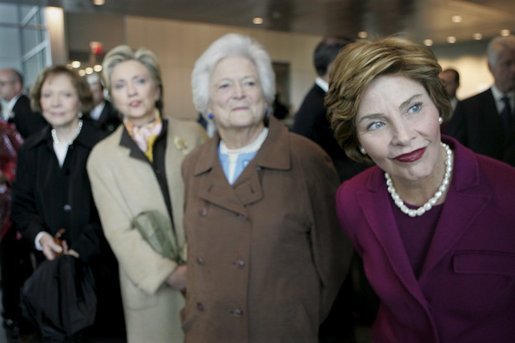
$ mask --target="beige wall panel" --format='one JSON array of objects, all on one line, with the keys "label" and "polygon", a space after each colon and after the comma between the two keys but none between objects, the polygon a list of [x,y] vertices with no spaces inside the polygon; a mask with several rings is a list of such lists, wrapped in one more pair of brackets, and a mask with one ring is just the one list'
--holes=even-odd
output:
[{"label": "beige wall panel", "polygon": [[232,32],[250,35],[261,43],[269,52],[273,61],[290,63],[290,97],[293,111],[297,109],[303,97],[313,82],[315,75],[312,65],[312,56],[313,50],[320,37],[308,35],[291,34],[262,30],[243,29],[234,27],[194,23],[138,17],[127,17],[127,43],[134,47],[144,46],[155,52],[159,59],[163,73],[165,110],[166,115],[182,118],[196,118],[196,114],[191,101],[191,87],[190,78],[194,63],[200,55],[214,40],[227,33]]}]

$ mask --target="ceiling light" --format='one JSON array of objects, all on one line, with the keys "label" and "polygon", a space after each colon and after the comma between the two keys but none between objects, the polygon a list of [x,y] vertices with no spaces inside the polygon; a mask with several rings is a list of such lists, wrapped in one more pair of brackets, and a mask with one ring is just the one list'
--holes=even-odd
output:
[{"label": "ceiling light", "polygon": [[103,6],[105,4],[105,0],[92,0],[93,5],[98,6]]},{"label": "ceiling light", "polygon": [[366,39],[368,37],[368,33],[365,31],[362,31],[358,32],[357,36],[362,39]]},{"label": "ceiling light", "polygon": [[87,74],[91,74],[93,73],[93,69],[92,67],[89,67],[85,68],[86,75]]},{"label": "ceiling light", "polygon": [[504,29],[500,31],[500,35],[504,37],[512,35],[511,34],[511,33],[509,29]]},{"label": "ceiling light", "polygon": [[97,73],[102,71],[102,66],[98,64],[94,66],[93,69],[96,73],[97,71]]},{"label": "ceiling light", "polygon": [[263,18],[259,17],[254,17],[256,18],[253,18],[252,22],[257,25],[259,25],[263,24],[263,20],[264,22]]},{"label": "ceiling light", "polygon": [[81,62],[79,61],[73,61],[71,64],[72,68],[75,68],[76,69],[80,67],[81,66]]},{"label": "ceiling light", "polygon": [[82,70],[82,69],[78,71],[79,75],[81,76],[85,76],[85,74],[86,74],[84,70]]},{"label": "ceiling light", "polygon": [[448,38],[446,39],[448,43],[453,44],[456,42],[456,37],[452,36],[448,36],[450,37],[446,37]]},{"label": "ceiling light", "polygon": [[481,40],[482,38],[482,34],[480,33],[474,33],[472,37],[473,37],[474,40]]},{"label": "ceiling light", "polygon": [[451,19],[453,23],[461,23],[463,19],[462,17],[458,15],[453,15]]},{"label": "ceiling light", "polygon": [[432,46],[433,44],[433,40],[431,39],[425,39],[423,43],[425,46]]}]

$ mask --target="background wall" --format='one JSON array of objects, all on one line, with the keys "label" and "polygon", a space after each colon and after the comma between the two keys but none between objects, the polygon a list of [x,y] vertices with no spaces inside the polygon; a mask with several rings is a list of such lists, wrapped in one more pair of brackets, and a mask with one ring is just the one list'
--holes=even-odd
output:
[{"label": "background wall", "polygon": [[289,63],[290,67],[290,91],[289,98],[294,108],[296,109],[315,78],[315,73],[312,64],[312,52],[321,37],[314,36],[284,33],[260,30],[251,30],[232,27],[135,17],[128,17],[126,24],[127,31],[126,35],[128,44],[135,47],[144,46],[155,52],[159,58],[164,79],[165,95],[165,110],[169,115],[185,118],[196,118],[196,113],[191,102],[191,88],[190,77],[195,61],[211,42],[226,33],[235,32],[249,35],[259,41],[270,54],[273,61]]},{"label": "background wall", "polygon": [[460,88],[458,89],[457,96],[459,99],[463,99],[488,88],[492,85],[493,79],[487,67],[486,52],[488,41],[470,41],[472,42],[441,46],[434,46],[433,50],[443,68],[451,67],[457,70],[460,74]]},{"label": "background wall", "polygon": [[[247,34],[258,40],[269,52],[273,61],[289,64],[290,76],[289,84],[290,86],[289,95],[282,97],[290,100],[292,115],[297,110],[304,96],[311,86],[316,76],[312,63],[313,50],[321,37],[312,35],[290,34],[259,29],[243,29],[235,27],[128,16],[108,15],[68,14],[66,20],[68,44],[70,51],[89,51],[89,41],[101,41],[106,51],[119,44],[128,44],[134,47],[145,47],[155,52],[159,59],[163,72],[165,111],[168,115],[183,118],[197,118],[191,100],[191,91],[190,76],[195,61],[211,42],[226,33],[233,32]],[[465,43],[438,45],[432,47],[443,68],[452,67],[458,70],[461,76],[461,86],[458,91],[458,97],[462,99],[490,86],[492,82],[492,78],[488,70],[485,56],[487,41],[473,41]]]}]

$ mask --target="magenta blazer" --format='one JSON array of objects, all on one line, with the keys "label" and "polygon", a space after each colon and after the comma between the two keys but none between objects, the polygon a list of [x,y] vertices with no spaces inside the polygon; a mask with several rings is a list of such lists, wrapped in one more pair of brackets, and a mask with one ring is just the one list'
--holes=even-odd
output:
[{"label": "magenta blazer", "polygon": [[394,218],[390,197],[386,189],[383,173],[376,165],[341,185],[337,194],[337,209],[342,228],[353,241],[356,251],[362,256],[366,275],[381,300],[381,304],[373,330],[374,342],[432,342],[515,342],[515,168],[481,155],[476,154],[453,139],[444,136],[444,141],[450,145],[456,155],[453,177],[432,242],[430,246],[420,275],[417,279],[408,259]]}]

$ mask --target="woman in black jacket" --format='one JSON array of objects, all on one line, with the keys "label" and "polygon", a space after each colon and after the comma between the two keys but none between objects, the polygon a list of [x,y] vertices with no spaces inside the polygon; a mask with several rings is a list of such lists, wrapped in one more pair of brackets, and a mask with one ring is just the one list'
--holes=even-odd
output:
[{"label": "woman in black jacket", "polygon": [[[91,266],[96,280],[98,304],[97,317],[94,326],[85,331],[84,336],[109,334],[123,336],[123,321],[116,323],[117,319],[122,318],[120,296],[117,284],[117,270],[116,262],[104,238],[96,208],[93,201],[90,184],[86,170],[86,161],[93,146],[104,137],[104,133],[81,119],[82,113],[91,109],[92,97],[87,83],[74,71],[64,66],[54,66],[45,70],[39,77],[31,93],[33,109],[41,111],[50,126],[26,140],[19,152],[16,181],[13,186],[13,200],[12,219],[21,232],[47,260],[52,260],[62,254],[70,255]],[[55,235],[64,229],[61,245],[54,240]],[[64,334],[60,337],[63,341],[68,338]],[[104,321],[100,316],[107,316]]]}]

